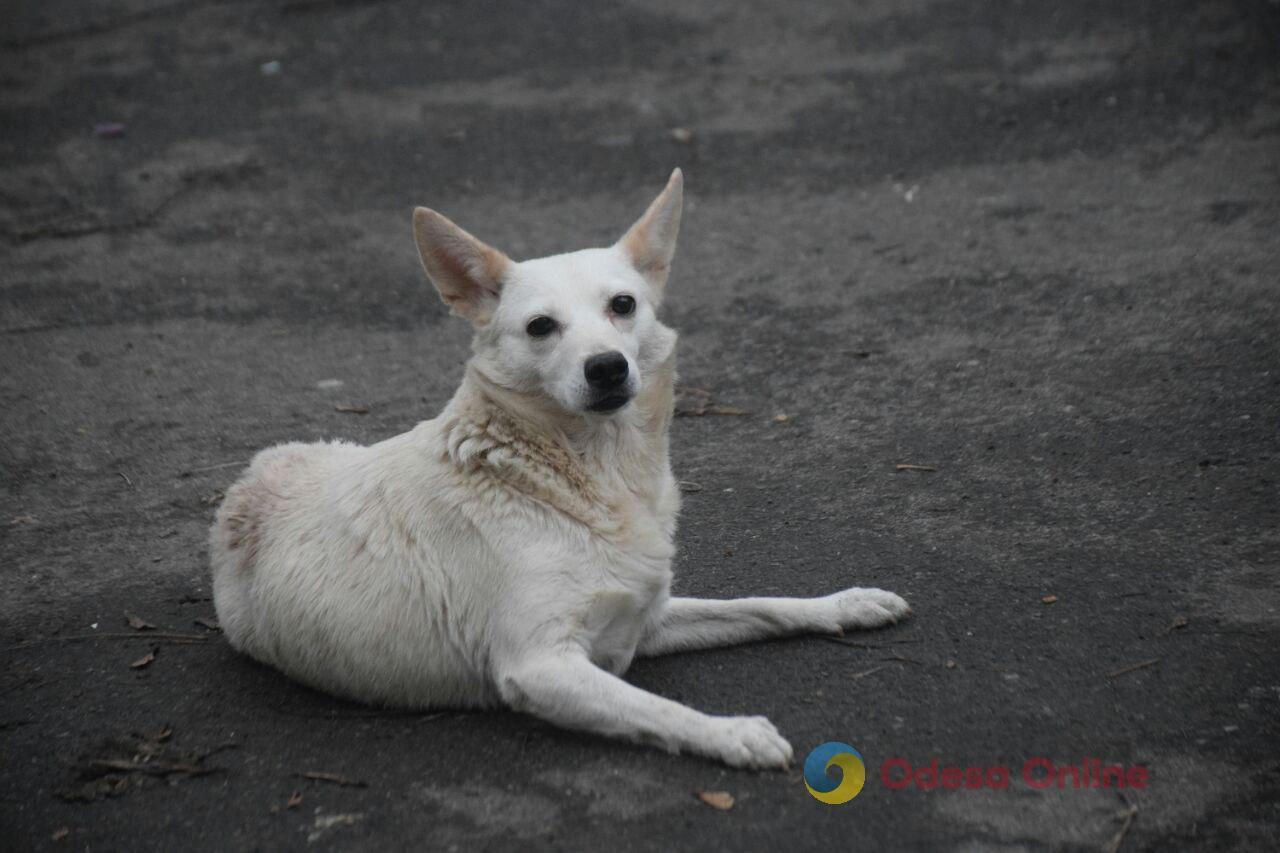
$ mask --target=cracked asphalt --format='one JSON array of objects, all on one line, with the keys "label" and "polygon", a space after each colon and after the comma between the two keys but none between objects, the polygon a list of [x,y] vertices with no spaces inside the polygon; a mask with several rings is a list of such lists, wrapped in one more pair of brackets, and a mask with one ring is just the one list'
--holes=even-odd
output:
[{"label": "cracked asphalt", "polygon": [[[12,850],[511,849],[1275,850],[1280,844],[1280,446],[1280,5],[1270,0],[733,2],[304,0],[55,0],[6,4],[0,55],[0,829]],[[620,234],[678,164],[687,178],[685,223],[665,317],[680,333],[681,381],[747,414],[677,418],[673,462],[688,487],[679,538],[676,590],[691,595],[820,594],[853,584],[892,588],[914,604],[912,620],[868,635],[786,640],[636,663],[632,682],[709,712],[767,714],[802,756],[826,740],[854,744],[867,760],[866,789],[842,807],[811,799],[799,771],[756,774],[571,733],[510,713],[401,714],[347,704],[297,686],[232,652],[212,628],[204,537],[219,495],[256,448],[291,439],[381,440],[433,415],[452,394],[469,348],[465,324],[449,318],[419,269],[410,234],[411,207],[428,203],[517,258],[606,243]],[[1031,758],[1147,767],[1146,789],[1033,789],[1015,773]],[[924,765],[1015,769],[1008,790],[890,789],[879,773],[891,758]],[[694,797],[708,789],[734,796],[727,812]]]}]

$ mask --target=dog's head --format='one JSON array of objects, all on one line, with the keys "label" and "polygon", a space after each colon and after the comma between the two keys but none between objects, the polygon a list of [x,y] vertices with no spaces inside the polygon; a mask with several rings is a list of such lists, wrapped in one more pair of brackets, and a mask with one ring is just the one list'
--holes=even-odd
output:
[{"label": "dog's head", "polygon": [[657,320],[655,311],[662,299],[676,245],[682,209],[682,175],[678,168],[642,217],[613,245],[516,263],[431,209],[417,208],[414,214],[414,234],[425,270],[452,311],[470,320],[477,331],[474,345],[477,367],[492,381],[512,391],[545,396],[570,413],[608,415],[624,408],[667,359],[676,335]]}]

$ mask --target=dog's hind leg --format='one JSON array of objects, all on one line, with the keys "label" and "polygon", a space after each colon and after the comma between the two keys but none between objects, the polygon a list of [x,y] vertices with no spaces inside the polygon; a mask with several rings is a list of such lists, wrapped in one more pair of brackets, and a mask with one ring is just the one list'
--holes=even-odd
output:
[{"label": "dog's hind leg", "polygon": [[840,633],[846,629],[867,629],[894,623],[911,612],[905,600],[890,592],[872,588],[854,588],[820,598],[749,598],[728,600],[673,598],[655,620],[649,624],[636,652],[643,657],[730,645],[767,638],[806,633]]},{"label": "dog's hind leg", "polygon": [[705,714],[640,689],[593,665],[580,649],[535,653],[499,671],[498,684],[502,697],[512,708],[537,716],[560,726],[658,746],[672,752],[694,753],[717,759],[737,767],[788,767],[793,751],[769,721],[762,717],[722,717]]}]

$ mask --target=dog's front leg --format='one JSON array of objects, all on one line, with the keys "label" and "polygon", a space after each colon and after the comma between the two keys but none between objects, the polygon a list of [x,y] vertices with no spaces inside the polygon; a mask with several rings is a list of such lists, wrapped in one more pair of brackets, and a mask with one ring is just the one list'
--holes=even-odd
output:
[{"label": "dog's front leg", "polygon": [[821,598],[750,598],[727,600],[674,598],[648,627],[637,649],[638,655],[647,656],[724,646],[766,638],[807,633],[840,633],[845,629],[867,629],[894,623],[911,611],[904,599],[890,592],[872,588],[853,588]]},{"label": "dog's front leg", "polygon": [[501,671],[497,682],[502,696],[512,708],[534,715],[561,726],[659,746],[671,752],[690,752],[717,759],[736,767],[785,768],[792,759],[792,748],[765,717],[720,717],[708,715],[640,689],[593,665],[581,651],[561,650],[531,654]]}]

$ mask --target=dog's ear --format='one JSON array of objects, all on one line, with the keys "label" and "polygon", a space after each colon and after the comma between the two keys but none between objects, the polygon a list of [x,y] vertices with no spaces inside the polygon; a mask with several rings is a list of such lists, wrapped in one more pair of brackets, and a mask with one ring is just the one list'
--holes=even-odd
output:
[{"label": "dog's ear", "polygon": [[497,306],[502,285],[502,277],[512,262],[506,255],[482,242],[442,215],[427,208],[417,207],[414,212],[413,222],[415,239],[423,266],[445,303],[455,312],[480,327],[488,322]]},{"label": "dog's ear", "polygon": [[650,205],[643,216],[631,227],[618,244],[628,256],[633,266],[648,282],[655,298],[661,300],[676,247],[682,211],[682,172],[678,167],[673,172],[664,190]]}]

